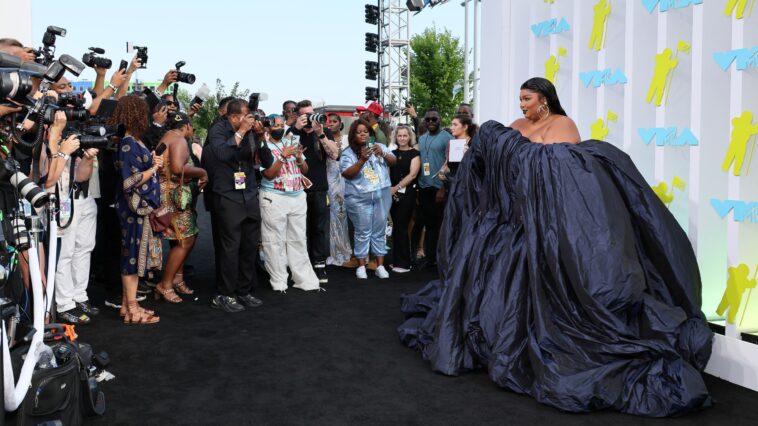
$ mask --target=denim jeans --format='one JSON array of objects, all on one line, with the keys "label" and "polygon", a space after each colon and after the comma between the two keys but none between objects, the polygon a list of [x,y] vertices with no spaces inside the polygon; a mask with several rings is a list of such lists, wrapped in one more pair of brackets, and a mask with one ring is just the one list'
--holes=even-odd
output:
[{"label": "denim jeans", "polygon": [[376,256],[384,256],[386,252],[386,227],[387,219],[392,202],[391,203],[390,187],[367,193],[357,194],[346,194],[345,199],[348,215],[354,226],[354,254],[357,259],[368,259],[369,249]]}]

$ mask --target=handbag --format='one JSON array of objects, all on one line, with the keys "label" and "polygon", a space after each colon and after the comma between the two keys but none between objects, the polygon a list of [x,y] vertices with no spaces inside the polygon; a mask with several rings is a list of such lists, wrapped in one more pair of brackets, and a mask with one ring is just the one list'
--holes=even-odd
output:
[{"label": "handbag", "polygon": [[169,194],[173,203],[177,210],[183,211],[187,209],[191,204],[192,196],[190,185],[184,185],[184,168],[183,166],[180,180],[179,185],[172,189],[170,189]]},{"label": "handbag", "polygon": [[[154,233],[160,233],[166,230],[171,225],[172,219],[172,215],[167,205],[161,205],[159,208],[155,209],[150,213],[149,218],[150,225]],[[166,184],[170,186],[170,178],[168,166],[164,164],[164,172],[166,176]],[[168,188],[169,193],[168,193],[166,198],[171,198],[171,192]]]}]

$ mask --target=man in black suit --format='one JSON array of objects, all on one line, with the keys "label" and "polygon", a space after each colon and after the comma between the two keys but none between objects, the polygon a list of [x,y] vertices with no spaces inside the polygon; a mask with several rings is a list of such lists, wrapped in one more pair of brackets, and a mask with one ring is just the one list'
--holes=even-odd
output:
[{"label": "man in black suit", "polygon": [[203,165],[212,177],[205,194],[211,206],[214,235],[214,246],[218,254],[216,258],[216,281],[218,294],[212,299],[212,307],[229,312],[239,312],[248,307],[259,307],[263,301],[251,295],[257,286],[256,269],[257,244],[260,236],[260,214],[254,165],[256,146],[252,130],[261,126],[248,111],[247,102],[235,98],[227,104],[226,119],[209,128],[207,147],[211,156],[203,155]]}]

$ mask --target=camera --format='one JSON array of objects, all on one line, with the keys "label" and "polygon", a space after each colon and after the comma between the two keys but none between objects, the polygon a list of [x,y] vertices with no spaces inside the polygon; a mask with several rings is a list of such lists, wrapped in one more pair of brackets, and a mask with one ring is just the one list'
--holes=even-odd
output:
[{"label": "camera", "polygon": [[11,226],[13,234],[12,238],[14,242],[14,245],[17,251],[25,251],[29,249],[29,234],[25,225],[23,218],[16,216],[11,221]]},{"label": "camera", "polygon": [[203,84],[197,91],[190,103],[190,107],[195,104],[203,105],[203,104],[210,94],[210,90],[206,84]]},{"label": "camera", "polygon": [[137,56],[141,61],[140,69],[147,69],[148,55],[148,48],[144,47],[134,46],[132,43],[128,42],[126,44],[126,49],[127,53],[131,53],[133,50],[137,50]]},{"label": "camera", "polygon": [[312,127],[312,124],[315,122],[322,124],[322,125],[326,123],[328,119],[326,115],[321,113],[308,113],[307,116],[307,126],[305,127]]},{"label": "camera", "polygon": [[196,78],[194,74],[186,73],[180,71],[181,67],[187,64],[183,61],[180,61],[175,64],[175,66],[177,73],[177,82],[180,82],[188,84],[194,84]]},{"label": "camera", "polygon": [[110,59],[102,57],[98,57],[97,54],[104,54],[105,50],[101,48],[93,47],[89,47],[90,53],[85,53],[82,58],[82,62],[86,65],[90,67],[97,67],[106,69],[110,69],[112,65],[112,61]]},{"label": "camera", "polygon": [[34,62],[47,66],[54,62],[54,59],[56,36],[61,36],[65,37],[66,33],[66,30],[62,28],[54,26],[48,26],[43,36],[43,47],[41,47],[35,52],[37,57]]},{"label": "camera", "polygon": [[36,208],[42,207],[49,200],[49,196],[44,190],[34,183],[34,181],[20,171],[20,166],[14,158],[9,157],[4,160],[0,160],[0,180],[4,180],[8,181],[14,186],[21,196],[27,200],[32,205]]}]

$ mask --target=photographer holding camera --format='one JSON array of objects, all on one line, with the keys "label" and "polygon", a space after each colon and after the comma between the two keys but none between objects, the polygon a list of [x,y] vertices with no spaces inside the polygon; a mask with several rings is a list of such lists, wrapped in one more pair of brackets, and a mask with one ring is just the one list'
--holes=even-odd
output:
[{"label": "photographer holding camera", "polygon": [[211,195],[214,244],[218,252],[216,259],[216,281],[218,294],[212,299],[212,307],[231,313],[241,311],[248,307],[259,307],[263,302],[252,294],[257,287],[256,266],[257,245],[260,237],[260,211],[254,161],[257,149],[253,133],[262,131],[261,126],[250,113],[246,101],[235,99],[227,104],[227,120],[214,125],[209,131],[208,144],[212,156],[203,155],[203,164],[206,170],[213,170],[211,187],[206,196]]},{"label": "photographer holding camera", "polygon": [[260,151],[263,179],[261,183],[260,201],[262,225],[261,237],[265,259],[265,267],[270,276],[270,282],[273,290],[286,292],[288,277],[287,270],[289,266],[294,283],[293,287],[305,290],[319,290],[319,280],[309,262],[306,237],[306,212],[307,206],[304,188],[305,179],[302,174],[308,172],[308,166],[297,136],[291,134],[284,138],[284,123],[281,116],[271,116],[268,130],[269,138]]},{"label": "photographer holding camera", "polygon": [[328,283],[326,272],[326,261],[330,254],[330,212],[328,194],[327,163],[328,156],[327,151],[338,152],[331,131],[323,126],[327,118],[321,114],[314,114],[311,101],[303,100],[296,105],[298,119],[289,131],[300,138],[300,143],[307,154],[308,171],[305,175],[312,185],[305,188],[307,199],[307,239],[309,256],[320,283]]},{"label": "photographer holding camera", "polygon": [[91,231],[97,227],[97,207],[95,199],[88,191],[88,182],[92,174],[94,160],[98,153],[97,149],[79,150],[80,144],[78,135],[72,134],[60,143],[67,121],[64,111],[56,111],[53,124],[49,127],[48,152],[43,152],[41,159],[43,171],[46,175],[45,188],[48,192],[55,193],[59,201],[58,228],[60,254],[57,262],[55,296],[59,319],[64,322],[77,325],[90,323],[90,315],[97,315],[100,311],[88,302],[87,289],[89,281],[91,253],[95,245],[95,233]]}]

